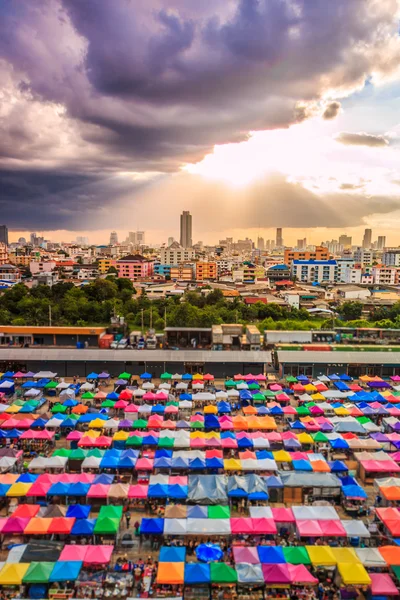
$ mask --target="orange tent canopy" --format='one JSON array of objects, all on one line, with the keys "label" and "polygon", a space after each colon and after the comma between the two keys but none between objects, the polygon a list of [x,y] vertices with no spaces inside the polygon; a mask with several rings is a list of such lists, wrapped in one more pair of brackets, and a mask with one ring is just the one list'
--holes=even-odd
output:
[{"label": "orange tent canopy", "polygon": [[46,535],[53,519],[51,518],[45,518],[33,517],[29,522],[24,530],[24,534],[33,535]]},{"label": "orange tent canopy", "polygon": [[158,568],[157,579],[157,583],[162,584],[166,584],[175,585],[184,583],[184,563],[176,563],[166,562],[164,563],[159,563]]},{"label": "orange tent canopy", "polygon": [[388,565],[395,566],[400,565],[400,547],[396,546],[386,545],[388,546],[382,546],[378,548],[380,553]]}]

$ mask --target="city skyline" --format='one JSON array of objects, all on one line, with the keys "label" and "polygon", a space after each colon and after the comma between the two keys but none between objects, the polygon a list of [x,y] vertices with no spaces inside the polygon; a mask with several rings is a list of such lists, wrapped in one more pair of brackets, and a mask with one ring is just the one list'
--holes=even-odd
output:
[{"label": "city skyline", "polygon": [[398,17],[398,0],[337,0],[327,12],[325,2],[268,2],[264,0],[207,0],[195,6],[180,0],[150,0],[133,4],[123,0],[108,1],[45,0],[46,11],[38,3],[5,1],[0,26],[0,80],[3,88],[0,151],[1,206],[12,240],[35,230],[50,238],[88,237],[98,244],[114,229],[120,240],[131,229],[147,230],[149,241],[173,236],[178,239],[176,215],[188,209],[196,220],[196,237],[209,243],[227,236],[256,238],[278,227],[284,227],[289,245],[305,235],[312,244],[346,233],[361,242],[364,229],[372,229],[394,246],[400,221],[399,138],[398,94],[400,89]]}]

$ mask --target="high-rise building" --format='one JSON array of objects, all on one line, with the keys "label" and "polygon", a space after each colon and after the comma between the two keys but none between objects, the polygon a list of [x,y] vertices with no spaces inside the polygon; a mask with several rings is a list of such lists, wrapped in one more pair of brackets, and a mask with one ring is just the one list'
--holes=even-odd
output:
[{"label": "high-rise building", "polygon": [[352,243],[352,237],[345,234],[342,234],[339,238],[339,245],[345,248],[351,247]]},{"label": "high-rise building", "polygon": [[6,245],[7,246],[9,242],[8,241],[8,227],[5,225],[0,225],[0,243],[2,243]]},{"label": "high-rise building", "polygon": [[114,245],[118,244],[118,237],[117,232],[113,231],[110,234],[110,245]]},{"label": "high-rise building", "polygon": [[257,242],[257,249],[261,251],[264,251],[265,249],[265,242],[263,237],[258,237]]},{"label": "high-rise building", "polygon": [[386,236],[378,236],[377,245],[377,249],[379,250],[383,250],[383,249],[386,245]]},{"label": "high-rise building", "polygon": [[307,246],[307,242],[306,238],[301,239],[297,240],[297,249],[302,250],[306,248]]},{"label": "high-rise building", "polygon": [[362,247],[366,249],[367,249],[371,248],[372,238],[372,230],[370,229],[365,229],[363,238]]},{"label": "high-rise building", "polygon": [[276,247],[279,248],[283,247],[283,241],[282,232],[282,228],[277,228],[276,231]]},{"label": "high-rise building", "polygon": [[143,231],[136,231],[136,244],[139,245],[145,245],[145,232]]},{"label": "high-rise building", "polygon": [[189,211],[183,211],[180,217],[180,245],[184,248],[188,248],[192,247],[192,217]]}]

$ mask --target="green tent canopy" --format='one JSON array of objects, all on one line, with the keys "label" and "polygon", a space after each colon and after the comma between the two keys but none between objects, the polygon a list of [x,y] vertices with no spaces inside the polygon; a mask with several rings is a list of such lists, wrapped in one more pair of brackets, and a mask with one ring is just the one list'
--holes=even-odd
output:
[{"label": "green tent canopy", "polygon": [[271,390],[267,389],[266,390],[262,392],[264,396],[270,398],[274,398],[275,396],[275,395]]},{"label": "green tent canopy", "polygon": [[52,455],[54,457],[58,456],[61,457],[70,457],[72,451],[70,449],[64,448],[59,448],[54,451]]},{"label": "green tent canopy", "polygon": [[94,534],[107,535],[117,535],[120,523],[120,519],[116,518],[112,518],[108,517],[102,518],[99,517],[96,522],[94,529]]},{"label": "green tent canopy", "polygon": [[253,400],[256,402],[263,402],[265,401],[265,397],[262,393],[258,392],[253,395]]},{"label": "green tent canopy", "polygon": [[289,383],[295,383],[297,382],[297,378],[293,376],[291,376],[291,375],[287,377],[286,380]]},{"label": "green tent canopy", "polygon": [[51,412],[55,414],[58,413],[62,413],[62,414],[66,413],[67,409],[67,407],[61,404],[56,404],[52,407]]},{"label": "green tent canopy", "polygon": [[86,451],[81,448],[79,448],[71,450],[69,457],[70,460],[83,460],[85,459],[87,455],[87,451]]},{"label": "green tent canopy", "polygon": [[177,401],[168,401],[166,404],[166,406],[174,406],[179,407],[179,402]]},{"label": "green tent canopy", "polygon": [[251,390],[258,390],[260,389],[260,385],[257,383],[251,383],[248,385],[248,389]]},{"label": "green tent canopy", "polygon": [[32,562],[29,566],[27,571],[23,577],[23,584],[33,584],[48,583],[51,573],[56,563],[52,562]]},{"label": "green tent canopy", "polygon": [[113,408],[115,404],[115,401],[109,400],[111,399],[106,399],[101,403],[101,407],[104,408]]},{"label": "green tent canopy", "polygon": [[321,442],[325,443],[328,442],[328,438],[326,436],[323,432],[320,431],[313,435],[314,442]]},{"label": "green tent canopy", "polygon": [[58,384],[56,381],[51,381],[44,385],[45,389],[53,389],[57,388]]},{"label": "green tent canopy", "polygon": [[301,564],[306,565],[312,564],[308,554],[307,550],[304,546],[288,547],[283,547],[283,551],[286,562],[292,564],[297,565]]},{"label": "green tent canopy", "polygon": [[231,515],[229,506],[217,505],[211,505],[209,506],[208,507],[208,518],[211,519],[223,519],[230,518]]},{"label": "green tent canopy", "polygon": [[204,429],[204,422],[200,421],[195,421],[190,423],[190,427],[194,429]]},{"label": "green tent canopy", "polygon": [[304,406],[300,406],[296,408],[296,410],[297,414],[302,416],[306,416],[310,415],[310,412],[308,408]]},{"label": "green tent canopy", "polygon": [[160,437],[158,443],[158,447],[165,448],[173,448],[174,446],[174,438],[166,437]]},{"label": "green tent canopy", "polygon": [[236,382],[232,380],[228,380],[226,381],[225,382],[225,387],[230,387],[228,388],[234,387],[236,386]]},{"label": "green tent canopy", "polygon": [[128,380],[130,379],[132,375],[126,372],[121,373],[118,377],[118,379],[123,379]]},{"label": "green tent canopy", "polygon": [[87,457],[94,457],[101,458],[104,456],[105,450],[104,450],[97,448],[92,448],[94,449],[90,449],[87,454]]},{"label": "green tent canopy", "polygon": [[235,569],[224,563],[211,563],[210,566],[211,582],[216,583],[237,583],[237,574]]},{"label": "green tent canopy", "polygon": [[114,518],[118,519],[122,518],[123,511],[123,507],[122,506],[114,505],[104,505],[100,507],[99,518]]},{"label": "green tent canopy", "polygon": [[126,441],[126,446],[141,446],[143,442],[142,438],[139,436],[130,436]]},{"label": "green tent canopy", "polygon": [[147,421],[144,419],[136,419],[138,420],[134,421],[134,425],[136,429],[143,429],[147,427]]},{"label": "green tent canopy", "polygon": [[359,416],[361,417],[356,417],[356,420],[361,424],[363,424],[371,422],[371,419],[366,416]]},{"label": "green tent canopy", "polygon": [[81,397],[82,400],[90,400],[94,399],[95,395],[91,392],[85,392]]},{"label": "green tent canopy", "polygon": [[160,379],[164,380],[168,380],[172,379],[172,374],[171,374],[167,372],[161,374]]}]

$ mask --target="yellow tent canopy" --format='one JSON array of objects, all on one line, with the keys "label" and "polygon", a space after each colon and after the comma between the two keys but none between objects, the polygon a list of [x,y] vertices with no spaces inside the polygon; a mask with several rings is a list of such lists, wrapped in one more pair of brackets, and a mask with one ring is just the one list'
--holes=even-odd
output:
[{"label": "yellow tent canopy", "polygon": [[32,485],[32,483],[28,483],[18,482],[19,483],[14,483],[8,490],[6,493],[6,496],[15,497],[19,497],[26,496],[27,491],[29,490]]},{"label": "yellow tent canopy", "polygon": [[241,460],[230,458],[232,459],[225,459],[224,462],[224,469],[227,470],[242,470]]},{"label": "yellow tent canopy", "polygon": [[95,420],[90,421],[89,426],[91,428],[97,429],[101,429],[104,428],[104,420],[99,418],[93,419]]},{"label": "yellow tent canopy", "polygon": [[125,441],[128,439],[129,435],[129,433],[121,430],[122,431],[119,431],[113,435],[113,440],[118,441]]},{"label": "yellow tent canopy", "polygon": [[26,573],[30,565],[29,563],[6,563],[0,572],[0,585],[22,585],[22,580]]},{"label": "yellow tent canopy", "polygon": [[276,462],[291,462],[292,460],[291,456],[290,456],[289,452],[288,452],[284,450],[279,450],[274,452],[273,451],[273,456]]},{"label": "yellow tent canopy", "polygon": [[204,414],[217,414],[218,410],[216,406],[212,405],[206,405],[203,410]]},{"label": "yellow tent canopy", "polygon": [[312,396],[311,396],[313,401],[324,401],[325,399],[325,397],[320,393],[314,393],[316,394],[312,394]]},{"label": "yellow tent canopy", "polygon": [[354,549],[349,547],[333,547],[331,549],[333,553],[338,564],[357,564],[361,562]]},{"label": "yellow tent canopy", "polygon": [[350,411],[348,410],[344,407],[339,407],[341,408],[335,408],[334,411],[336,415],[341,416],[346,416],[350,415]]},{"label": "yellow tent canopy", "polygon": [[98,431],[92,430],[88,430],[84,435],[91,438],[96,438],[100,436],[100,432]]},{"label": "yellow tent canopy", "polygon": [[352,564],[344,563],[339,563],[338,566],[339,573],[345,585],[370,585],[371,581],[370,577],[364,567],[361,563]]},{"label": "yellow tent canopy", "polygon": [[333,553],[331,548],[327,546],[306,546],[306,549],[309,555],[311,562],[314,566],[334,566],[338,563]]},{"label": "yellow tent canopy", "polygon": [[297,435],[298,441],[302,444],[313,444],[314,442],[314,441],[310,434],[304,432]]}]

